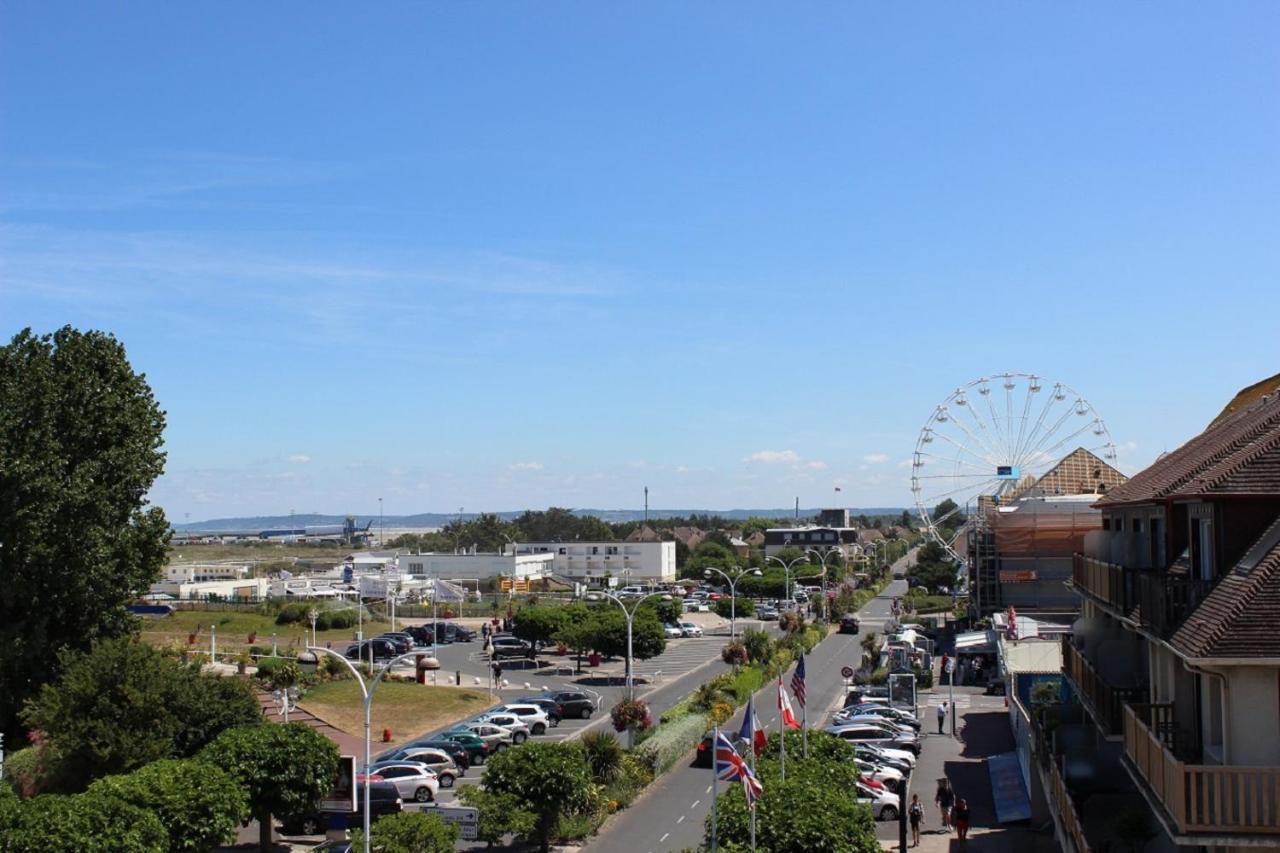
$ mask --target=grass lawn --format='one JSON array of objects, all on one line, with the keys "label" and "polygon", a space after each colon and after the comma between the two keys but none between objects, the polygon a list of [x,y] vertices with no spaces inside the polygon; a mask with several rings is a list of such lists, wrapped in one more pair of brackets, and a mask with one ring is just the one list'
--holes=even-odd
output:
[{"label": "grass lawn", "polygon": [[[208,648],[212,626],[217,625],[218,650],[245,650],[249,647],[248,634],[256,633],[255,645],[270,646],[272,634],[276,634],[278,646],[282,651],[292,645],[297,652],[310,637],[309,623],[295,623],[287,625],[276,625],[275,617],[249,612],[223,611],[190,611],[184,610],[160,619],[145,619],[142,624],[143,640],[156,645],[164,645],[171,642],[186,644],[189,633],[197,632],[195,647]],[[353,640],[355,628],[319,631],[316,638],[321,645],[330,642],[341,651]],[[365,621],[364,626],[365,636],[374,636],[390,629],[389,623],[381,621]]]},{"label": "grass lawn", "polygon": [[[435,728],[476,715],[494,704],[487,693],[465,689],[396,682],[379,683],[376,690],[371,715],[373,738],[380,741],[383,728],[390,728],[393,736],[392,743],[400,743]],[[358,685],[351,679],[324,683],[308,689],[299,704],[303,708],[347,732],[359,735],[363,730],[363,702]]]}]

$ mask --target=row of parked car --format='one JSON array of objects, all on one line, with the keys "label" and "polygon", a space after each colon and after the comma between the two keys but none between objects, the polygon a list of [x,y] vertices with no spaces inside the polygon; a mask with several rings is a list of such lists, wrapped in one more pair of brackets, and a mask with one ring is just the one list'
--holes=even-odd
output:
[{"label": "row of parked car", "polygon": [[[452,788],[472,766],[483,765],[489,756],[503,749],[522,744],[531,736],[541,735],[567,717],[587,719],[597,710],[596,700],[584,691],[559,690],[513,700],[439,734],[417,739],[377,756],[366,772],[357,777],[357,813],[352,819],[353,824],[362,821],[364,786],[369,786],[371,820],[400,811],[405,800],[427,803],[433,802],[441,789]],[[325,830],[330,814],[317,810],[283,819],[286,834],[317,834]]]},{"label": "row of parked car", "polygon": [[475,639],[475,632],[455,623],[439,622],[422,625],[407,626],[399,631],[384,633],[349,646],[343,654],[351,660],[378,661],[391,659],[416,649],[457,642],[469,642]]}]

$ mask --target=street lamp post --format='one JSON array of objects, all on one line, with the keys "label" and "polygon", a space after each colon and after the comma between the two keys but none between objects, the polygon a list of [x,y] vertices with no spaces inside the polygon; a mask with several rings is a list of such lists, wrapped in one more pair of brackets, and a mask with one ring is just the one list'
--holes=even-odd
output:
[{"label": "street lamp post", "polygon": [[611,593],[603,592],[604,596],[618,605],[623,611],[626,619],[627,635],[626,682],[629,700],[634,700],[633,655],[633,623],[634,617],[641,603],[650,598],[658,597],[666,601],[670,601],[672,597],[665,593],[651,593],[637,598],[630,611],[621,599]]},{"label": "street lamp post", "polygon": [[784,567],[784,596],[789,604],[794,604],[790,588],[790,573],[794,565],[808,560],[807,553],[789,561],[784,561],[780,558],[776,556],[767,556],[766,560],[774,560]]},{"label": "street lamp post", "polygon": [[822,571],[820,575],[815,577],[821,577],[822,581],[821,610],[821,616],[825,622],[827,615],[826,606],[827,602],[826,587],[826,578],[828,566],[827,567],[826,558],[832,555],[843,556],[842,552],[836,548],[829,548],[825,553],[819,552],[815,549],[807,549],[806,554],[818,555],[822,563]]},{"label": "street lamp post", "polygon": [[304,654],[299,656],[299,663],[304,670],[313,671],[318,664],[318,654],[327,654],[340,660],[351,672],[362,692],[363,700],[364,754],[363,773],[365,777],[363,799],[363,853],[370,853],[370,791],[368,778],[371,761],[371,706],[375,690],[385,674],[396,664],[407,658],[414,657],[418,652],[408,652],[390,660],[375,674],[371,682],[367,684],[360,672],[347,658],[330,649],[316,646],[309,646]]},{"label": "street lamp post", "polygon": [[744,575],[761,576],[762,572],[758,569],[746,567],[734,567],[736,572],[731,576],[725,571],[709,566],[703,573],[704,578],[710,579],[713,572],[722,575],[729,584],[731,601],[731,643],[736,637],[736,582],[741,579]]}]

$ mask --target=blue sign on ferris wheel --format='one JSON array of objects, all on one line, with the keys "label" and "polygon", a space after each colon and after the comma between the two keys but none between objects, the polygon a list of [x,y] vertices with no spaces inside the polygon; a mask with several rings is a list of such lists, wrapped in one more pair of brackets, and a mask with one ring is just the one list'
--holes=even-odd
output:
[{"label": "blue sign on ferris wheel", "polygon": [[1016,480],[1020,479],[1020,471],[1018,466],[1001,465],[997,467],[996,478],[1004,480]]}]

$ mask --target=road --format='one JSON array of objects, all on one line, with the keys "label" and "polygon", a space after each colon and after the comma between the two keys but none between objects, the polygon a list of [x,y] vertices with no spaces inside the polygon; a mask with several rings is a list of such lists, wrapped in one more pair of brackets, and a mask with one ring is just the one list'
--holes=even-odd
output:
[{"label": "road", "polygon": [[[710,811],[712,775],[708,769],[679,765],[655,783],[643,797],[608,823],[603,833],[586,844],[590,853],[656,853],[699,847],[704,837],[704,823]],[[812,727],[821,726],[830,711],[844,699],[844,681],[839,672],[843,665],[858,666],[861,655],[860,638],[867,633],[880,632],[889,616],[893,597],[905,594],[907,586],[905,580],[894,580],[882,593],[858,611],[863,628],[859,636],[834,634],[820,644],[806,659],[809,697],[808,717]],[[777,731],[776,686],[771,684],[754,695],[757,714],[769,731]],[[741,726],[742,715],[740,711],[726,728]],[[902,570],[911,555],[894,564],[895,572]]]}]

